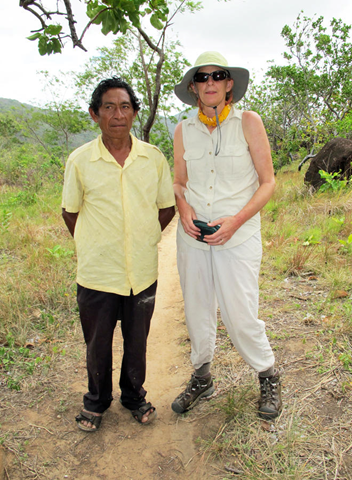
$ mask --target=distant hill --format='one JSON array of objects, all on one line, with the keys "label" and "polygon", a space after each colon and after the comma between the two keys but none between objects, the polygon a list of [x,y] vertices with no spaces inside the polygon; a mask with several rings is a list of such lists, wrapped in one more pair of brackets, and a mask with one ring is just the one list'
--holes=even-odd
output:
[{"label": "distant hill", "polygon": [[[30,111],[36,111],[45,110],[38,107],[17,101],[18,100],[4,98],[0,97],[0,113],[5,113],[10,111],[14,109],[19,110],[22,112],[27,110]],[[72,150],[94,139],[97,135],[97,131],[85,131],[72,136],[69,142],[70,150]]]},{"label": "distant hill", "polygon": [[[32,111],[38,111],[42,110],[41,108],[28,104],[17,101],[18,100],[4,98],[0,97],[0,113],[5,113],[13,109],[18,109]],[[87,131],[75,135],[71,137],[70,144],[70,149],[74,149],[90,141],[96,137],[97,133],[96,131]],[[174,116],[177,122],[174,122],[168,118],[166,118],[166,124],[171,136],[173,137],[176,126],[178,122],[185,118],[195,115],[197,109],[192,109],[186,112],[181,112]]]},{"label": "distant hill", "polygon": [[19,108],[23,107],[27,109],[30,109],[39,110],[39,108],[25,103],[22,103],[18,101],[13,99],[9,99],[0,97],[0,112],[3,113],[10,110],[14,108]]}]

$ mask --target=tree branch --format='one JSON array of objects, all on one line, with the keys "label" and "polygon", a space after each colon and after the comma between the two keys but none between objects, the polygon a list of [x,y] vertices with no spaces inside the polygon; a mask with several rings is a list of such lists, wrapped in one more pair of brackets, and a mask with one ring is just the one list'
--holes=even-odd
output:
[{"label": "tree branch", "polygon": [[298,167],[298,171],[300,171],[303,165],[310,159],[315,157],[317,155],[312,154],[308,154],[300,163]]},{"label": "tree branch", "polygon": [[71,4],[70,0],[63,0],[66,8],[67,16],[67,18],[66,16],[68,22],[71,35],[72,42],[74,47],[78,46],[80,48],[85,51],[87,51],[87,50],[83,45],[81,41],[78,37],[75,26],[76,21],[74,20],[74,16],[72,11]]},{"label": "tree branch", "polygon": [[26,10],[33,14],[40,22],[42,26],[41,30],[45,29],[46,28],[46,24],[42,18],[37,12],[30,8],[26,5],[20,5]]},{"label": "tree branch", "polygon": [[24,121],[27,126],[28,129],[33,136],[49,155],[51,155],[51,153],[50,151],[44,142],[41,140],[36,132],[36,131],[32,126],[28,119],[25,118]]},{"label": "tree branch", "polygon": [[88,23],[84,29],[80,37],[79,42],[82,42],[83,37],[88,29],[100,15],[102,13],[110,9],[109,7],[106,8],[98,12]]},{"label": "tree branch", "polygon": [[[159,53],[158,54],[162,53],[161,52],[160,48],[152,42],[150,38],[142,29],[143,28],[138,27],[138,30],[141,35],[151,49]],[[159,41],[160,43],[160,40]]]},{"label": "tree branch", "polygon": [[138,40],[140,53],[141,61],[145,79],[147,94],[148,98],[148,102],[150,110],[152,109],[152,95],[150,82],[149,80],[148,69],[146,65],[144,56],[142,40],[141,39],[141,35],[138,35]]},{"label": "tree branch", "polygon": [[30,3],[35,6],[40,10],[41,10],[44,15],[49,19],[50,19],[50,15],[56,12],[47,12],[42,5],[39,4],[34,1]]},{"label": "tree branch", "polygon": [[[146,123],[143,128],[144,136],[144,141],[149,142],[149,134],[153,124],[155,120],[156,114],[158,107],[160,93],[161,87],[161,73],[163,64],[165,60],[164,47],[164,38],[162,43],[163,47],[162,49],[155,46],[156,50],[159,55],[159,60],[156,67],[155,82],[155,88],[153,98],[152,108],[150,109],[150,113]],[[165,29],[164,34],[165,36]]]},{"label": "tree branch", "polygon": [[173,13],[167,21],[166,28],[172,24],[170,23],[172,20],[177,14],[179,12],[186,1],[187,0],[182,0],[182,2],[180,4]]},{"label": "tree branch", "polygon": [[340,120],[340,117],[338,113],[329,103],[329,99],[331,95],[330,94],[328,98],[325,98],[324,96],[323,100],[325,104],[330,111],[330,112],[334,114],[337,120]]}]

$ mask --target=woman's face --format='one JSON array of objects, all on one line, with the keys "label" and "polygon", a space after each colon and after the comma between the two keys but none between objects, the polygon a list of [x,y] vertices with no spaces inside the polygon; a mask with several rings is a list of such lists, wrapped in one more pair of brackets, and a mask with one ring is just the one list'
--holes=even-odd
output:
[{"label": "woman's face", "polygon": [[[233,84],[233,80],[228,78],[224,80],[214,81],[210,75],[206,82],[201,83],[197,82],[192,87],[196,94],[198,94],[202,103],[206,106],[212,107],[217,106],[225,106],[226,93],[232,89]],[[198,72],[211,73],[220,70],[225,70],[220,67],[212,66],[207,66],[199,68]]]}]

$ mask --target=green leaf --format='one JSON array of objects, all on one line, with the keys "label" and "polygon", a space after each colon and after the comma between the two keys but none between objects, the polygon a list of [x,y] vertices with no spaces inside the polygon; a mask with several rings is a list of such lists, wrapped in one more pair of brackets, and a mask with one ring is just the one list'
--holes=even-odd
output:
[{"label": "green leaf", "polygon": [[159,30],[162,30],[164,25],[163,24],[159,19],[157,15],[155,14],[153,14],[150,19],[150,22],[153,27]]},{"label": "green leaf", "polygon": [[138,13],[131,13],[129,16],[129,18],[133,26],[137,28],[140,27],[140,21]]},{"label": "green leaf", "polygon": [[[106,35],[110,32],[115,29],[116,25],[116,19],[113,13],[113,12],[108,11],[101,14],[102,22],[102,28],[101,30],[104,35]],[[120,28],[118,24],[117,29]]]},{"label": "green leaf", "polygon": [[129,24],[124,18],[122,18],[120,24],[119,28],[122,33],[125,34],[127,31]]},{"label": "green leaf", "polygon": [[60,25],[48,25],[50,26],[46,27],[44,31],[46,34],[54,36],[59,35],[62,29],[62,26]]},{"label": "green leaf", "polygon": [[51,54],[53,51],[53,46],[52,41],[48,41],[47,44],[47,52],[46,50],[47,55],[51,55]]},{"label": "green leaf", "polygon": [[93,23],[96,24],[100,24],[104,15],[106,9],[107,8],[103,5],[95,9],[90,11],[89,15],[88,12],[88,8],[87,10],[87,14],[90,18],[94,18],[98,13],[103,11],[94,21]]},{"label": "green leaf", "polygon": [[[107,6],[103,5],[99,5],[97,1],[94,2],[90,2],[87,4],[87,8],[86,12],[88,17],[91,19],[95,17],[101,10],[105,10]],[[96,21],[93,23],[100,23],[100,21]]]},{"label": "green leaf", "polygon": [[56,38],[54,38],[53,40],[52,38],[53,49],[54,53],[61,53],[62,50],[60,41]]},{"label": "green leaf", "polygon": [[38,44],[38,49],[41,56],[42,56],[48,53],[48,41],[47,37],[43,36],[40,37]]},{"label": "green leaf", "polygon": [[33,41],[41,37],[41,34],[38,32],[26,38],[29,39],[27,40]]}]

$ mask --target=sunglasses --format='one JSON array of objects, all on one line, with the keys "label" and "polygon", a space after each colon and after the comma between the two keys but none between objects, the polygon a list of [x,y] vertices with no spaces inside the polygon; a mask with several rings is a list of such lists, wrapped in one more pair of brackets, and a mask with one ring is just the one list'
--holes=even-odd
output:
[{"label": "sunglasses", "polygon": [[218,70],[210,73],[200,72],[198,72],[194,75],[193,80],[198,83],[204,83],[208,81],[209,77],[212,77],[213,81],[222,81],[230,77],[230,75],[228,71],[222,70]]}]

